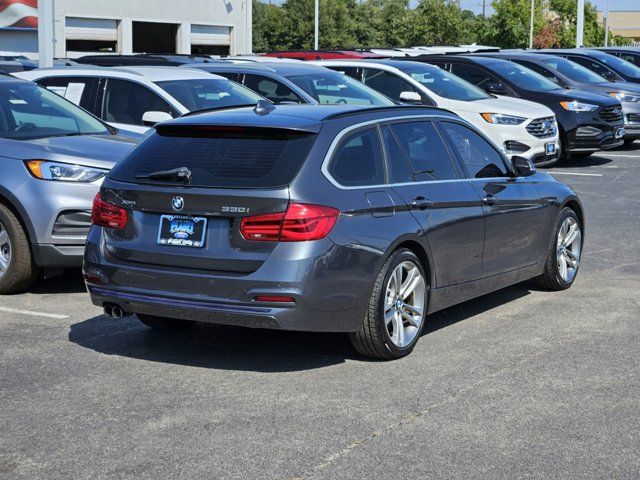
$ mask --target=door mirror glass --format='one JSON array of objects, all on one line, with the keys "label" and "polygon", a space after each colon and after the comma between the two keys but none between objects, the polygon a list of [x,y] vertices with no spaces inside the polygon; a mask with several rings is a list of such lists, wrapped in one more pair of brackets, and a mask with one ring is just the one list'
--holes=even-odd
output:
[{"label": "door mirror glass", "polygon": [[507,95],[507,90],[503,84],[499,82],[490,82],[492,83],[488,83],[485,87],[485,91],[491,94],[498,95]]},{"label": "door mirror glass", "polygon": [[150,127],[162,122],[169,120],[173,118],[169,113],[160,111],[148,111],[143,114],[142,121],[144,125]]},{"label": "door mirror glass", "polygon": [[517,156],[512,156],[512,163],[515,171],[518,176],[527,177],[532,175],[536,173],[536,169],[532,162],[528,159],[523,157]]},{"label": "door mirror glass", "polygon": [[411,91],[402,91],[399,96],[400,101],[408,103],[412,103],[421,104],[423,103],[422,99],[419,93]]}]

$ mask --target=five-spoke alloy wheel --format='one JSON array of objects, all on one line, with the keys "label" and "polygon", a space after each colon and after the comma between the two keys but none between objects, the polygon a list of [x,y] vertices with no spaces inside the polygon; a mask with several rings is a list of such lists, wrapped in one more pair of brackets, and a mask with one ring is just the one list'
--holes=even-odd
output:
[{"label": "five-spoke alloy wheel", "polygon": [[359,331],[350,334],[351,341],[358,352],[367,356],[385,359],[395,359],[410,354],[419,338],[424,325],[427,308],[427,299],[428,281],[421,261],[411,250],[402,248],[394,252],[386,261],[375,282],[367,314]]}]

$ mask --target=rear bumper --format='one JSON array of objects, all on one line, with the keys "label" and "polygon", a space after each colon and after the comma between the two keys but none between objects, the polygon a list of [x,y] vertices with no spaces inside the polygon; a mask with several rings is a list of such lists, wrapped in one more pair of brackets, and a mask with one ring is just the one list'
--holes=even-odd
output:
[{"label": "rear bumper", "polygon": [[[359,329],[367,309],[376,272],[383,255],[368,250],[336,245],[327,238],[319,241],[279,244],[255,273],[235,274],[187,268],[165,267],[124,261],[109,256],[102,247],[102,228],[94,227],[89,234],[83,267],[88,290],[95,305],[100,306],[110,303],[118,304],[124,311],[211,323],[263,328],[321,332],[351,332]],[[262,295],[281,295],[293,297],[295,303],[258,302],[253,299]]]},{"label": "rear bumper", "polygon": [[85,247],[84,244],[80,245],[63,245],[41,244],[34,244],[32,247],[36,265],[43,268],[78,268],[82,266],[83,256]]}]

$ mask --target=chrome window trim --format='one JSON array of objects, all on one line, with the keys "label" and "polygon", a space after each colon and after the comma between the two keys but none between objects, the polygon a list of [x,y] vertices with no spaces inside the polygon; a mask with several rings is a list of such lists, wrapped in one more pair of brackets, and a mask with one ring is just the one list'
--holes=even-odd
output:
[{"label": "chrome window trim", "polygon": [[[437,119],[451,121],[469,127],[469,125],[460,119],[447,116],[430,114],[431,115],[407,115],[376,119],[352,125],[344,129],[334,138],[323,160],[321,168],[322,173],[327,180],[336,187],[342,190],[352,190],[363,189],[384,188],[414,185],[433,184],[476,181],[503,181],[512,177],[495,177],[472,179],[465,177],[455,179],[416,181],[412,182],[392,183],[352,186],[345,186],[338,182],[330,173],[328,167],[337,147],[345,136],[356,130],[373,125],[400,120],[432,120]],[[475,132],[476,130],[471,126],[470,128]]]}]

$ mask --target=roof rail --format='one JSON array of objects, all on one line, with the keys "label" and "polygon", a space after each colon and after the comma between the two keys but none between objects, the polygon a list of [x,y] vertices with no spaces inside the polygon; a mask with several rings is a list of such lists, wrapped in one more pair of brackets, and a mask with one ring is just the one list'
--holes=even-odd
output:
[{"label": "roof rail", "polygon": [[341,118],[362,113],[371,113],[388,111],[393,110],[405,110],[409,109],[418,111],[423,110],[431,111],[436,110],[442,112],[450,113],[456,115],[455,113],[449,110],[432,106],[418,105],[393,105],[389,106],[377,106],[367,107],[341,112],[334,113],[327,116],[324,120]]}]

